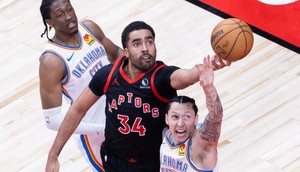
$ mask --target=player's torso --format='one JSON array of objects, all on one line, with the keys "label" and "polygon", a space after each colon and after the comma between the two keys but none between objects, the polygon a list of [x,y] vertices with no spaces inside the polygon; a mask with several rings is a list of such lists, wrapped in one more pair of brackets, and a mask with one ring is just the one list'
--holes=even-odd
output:
[{"label": "player's torso", "polygon": [[112,147],[123,155],[131,157],[152,155],[159,152],[152,151],[154,150],[158,150],[161,142],[161,136],[157,133],[161,133],[164,125],[164,113],[162,110],[167,104],[158,99],[154,94],[151,88],[150,80],[154,70],[144,74],[139,75],[136,79],[132,80],[127,78],[122,70],[118,70],[116,75],[112,79],[110,86],[106,93],[107,98],[106,111],[107,122],[106,125],[106,132],[110,134],[106,136],[106,140],[110,145]]},{"label": "player's torso", "polygon": [[171,144],[167,137],[164,137],[163,141],[160,148],[160,154],[161,168],[161,172],[169,171],[176,172],[187,172],[190,168],[190,166],[186,158],[186,154],[187,146],[188,141],[184,142],[185,143],[175,145],[171,145]]},{"label": "player's torso", "polygon": [[[89,32],[82,24],[78,24],[79,31],[78,34],[80,42],[78,46],[70,46],[62,45],[58,43],[54,43],[48,42],[45,51],[56,54],[60,58],[62,59],[65,65],[66,71],[66,76],[62,82],[62,90],[64,97],[68,103],[71,103],[78,98],[81,93],[88,85],[94,74],[103,66],[109,64],[106,52],[101,42],[96,39],[91,32]],[[104,111],[103,111],[105,103],[105,98],[103,97],[90,109],[86,115],[83,120],[93,121],[93,120],[97,121],[96,115],[87,115],[92,114],[100,113],[99,116],[104,115]],[[97,110],[101,108],[103,110]],[[103,123],[104,121],[100,122]]]},{"label": "player's torso", "polygon": [[213,170],[202,170],[195,165],[192,161],[190,157],[190,149],[191,139],[187,139],[184,143],[174,144],[172,144],[172,142],[169,136],[168,132],[165,137],[163,139],[160,149],[160,154],[161,172],[170,172],[168,171],[177,172],[217,172],[217,168]]}]

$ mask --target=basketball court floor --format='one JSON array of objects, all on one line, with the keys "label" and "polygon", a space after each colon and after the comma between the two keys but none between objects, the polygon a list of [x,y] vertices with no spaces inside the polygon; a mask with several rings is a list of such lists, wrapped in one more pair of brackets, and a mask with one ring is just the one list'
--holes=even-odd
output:
[{"label": "basketball court floor", "polygon": [[[219,145],[219,172],[235,171],[240,172],[300,172],[300,55],[294,51],[254,33],[254,45],[249,55],[242,60],[234,63],[230,66],[215,72],[216,77],[215,83],[224,107],[224,117]],[[32,0],[0,0],[0,7],[0,46],[0,72],[0,171],[20,172],[44,171],[48,152],[54,140],[56,132],[47,129],[44,123],[39,96],[39,80],[38,75],[39,57],[47,39],[39,37],[45,28],[39,11],[40,1]],[[143,1],[133,0],[91,0],[87,1],[77,0],[71,0],[79,19],[90,19],[96,22],[110,39],[121,47],[120,35],[124,27],[131,22],[137,20],[142,20],[150,24],[156,32],[157,59],[163,61],[169,65],[174,65],[184,68],[189,68],[198,63],[202,63],[202,56],[213,53],[210,44],[210,34],[214,27],[222,18],[189,2],[182,0],[147,0]],[[91,171],[77,149],[74,142],[70,139],[60,155],[61,171]],[[196,84],[186,89],[180,90],[179,94],[187,95],[195,98],[199,108],[200,121],[207,114],[202,89]]]}]

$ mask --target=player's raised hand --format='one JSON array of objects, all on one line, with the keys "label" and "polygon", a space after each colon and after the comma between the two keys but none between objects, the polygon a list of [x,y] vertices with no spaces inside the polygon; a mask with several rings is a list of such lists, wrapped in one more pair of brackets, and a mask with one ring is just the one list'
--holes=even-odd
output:
[{"label": "player's raised hand", "polygon": [[213,84],[214,80],[214,75],[212,62],[209,55],[206,57],[204,57],[203,61],[203,65],[198,65],[196,66],[199,71],[199,81],[201,86],[205,88],[205,87],[210,86]]},{"label": "player's raised hand", "polygon": [[217,70],[225,67],[226,66],[230,66],[231,64],[232,63],[228,61],[223,59],[216,55],[213,55],[212,60],[211,58],[212,62],[212,65],[214,70]]}]

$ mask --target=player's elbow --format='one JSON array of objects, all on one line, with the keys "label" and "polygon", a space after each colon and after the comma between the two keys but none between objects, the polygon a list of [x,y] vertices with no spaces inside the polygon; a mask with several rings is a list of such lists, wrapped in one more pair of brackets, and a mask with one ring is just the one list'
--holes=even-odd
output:
[{"label": "player's elbow", "polygon": [[50,121],[49,118],[48,120],[46,116],[45,120],[45,124],[47,128],[54,131],[58,131],[58,130],[60,126],[60,124],[53,122],[55,121]]},{"label": "player's elbow", "polygon": [[44,119],[46,127],[51,130],[58,131],[59,128],[62,122],[63,118],[62,114],[61,113],[61,107],[57,107],[55,108],[47,109],[43,109]]}]

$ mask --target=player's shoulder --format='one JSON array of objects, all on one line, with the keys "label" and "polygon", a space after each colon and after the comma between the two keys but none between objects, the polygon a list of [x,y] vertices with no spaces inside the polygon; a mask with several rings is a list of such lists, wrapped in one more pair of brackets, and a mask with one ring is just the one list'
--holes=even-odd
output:
[{"label": "player's shoulder", "polygon": [[101,40],[105,37],[103,32],[99,25],[93,21],[88,19],[84,19],[86,20],[83,20],[80,22],[82,26],[91,32],[94,36],[101,41],[103,41]]},{"label": "player's shoulder", "polygon": [[55,69],[55,65],[57,67],[64,67],[64,61],[62,59],[61,55],[54,51],[49,49],[47,49],[43,51],[39,58],[40,66],[47,67],[54,67]]},{"label": "player's shoulder", "polygon": [[40,62],[44,61],[48,62],[46,61],[56,61],[58,59],[56,54],[51,52],[52,51],[47,51],[47,50],[43,52],[40,56]]},{"label": "player's shoulder", "polygon": [[160,61],[156,61],[158,70],[157,74],[158,72],[158,74],[162,73],[163,74],[168,73],[172,73],[178,69],[180,69],[179,67],[175,66],[170,66],[165,64],[164,62]]},{"label": "player's shoulder", "polygon": [[90,26],[95,25],[97,24],[93,21],[89,19],[83,19],[85,20],[81,20],[80,23],[82,23],[84,25]]},{"label": "player's shoulder", "polygon": [[104,66],[97,71],[95,75],[98,76],[103,77],[104,76],[108,76],[113,67],[113,64],[108,64]]},{"label": "player's shoulder", "polygon": [[93,21],[89,19],[83,19],[85,20],[81,20],[80,23],[84,27],[88,29],[93,32],[96,32],[98,28],[99,29],[101,28]]},{"label": "player's shoulder", "polygon": [[65,69],[65,66],[63,61],[59,58],[53,54],[51,53],[43,53],[40,58],[39,61],[40,61],[39,66],[39,72],[44,71],[43,73],[53,72],[58,73],[64,73]]}]

